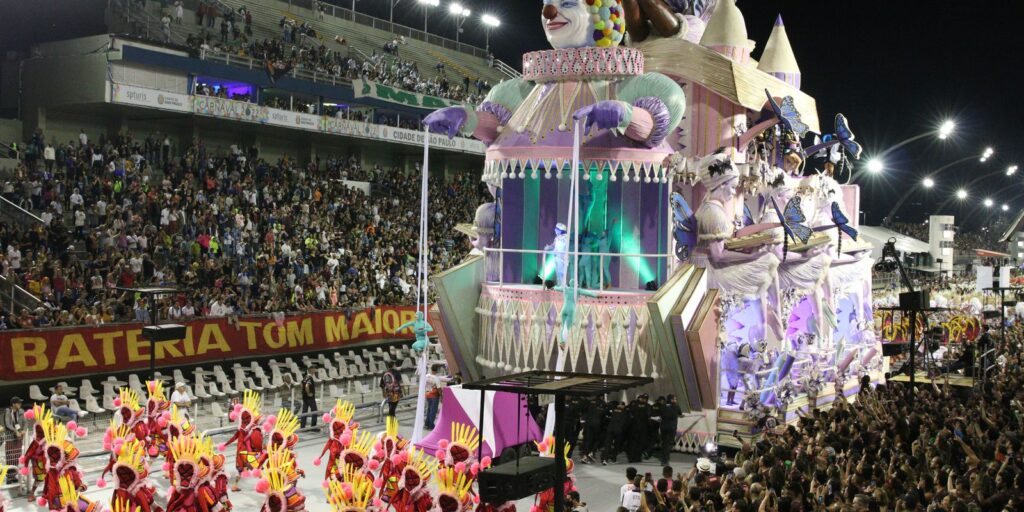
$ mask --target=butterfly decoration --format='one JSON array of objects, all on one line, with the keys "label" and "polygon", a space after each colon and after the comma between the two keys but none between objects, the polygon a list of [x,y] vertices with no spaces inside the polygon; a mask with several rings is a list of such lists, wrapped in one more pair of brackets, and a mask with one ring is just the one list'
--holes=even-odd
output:
[{"label": "butterfly decoration", "polygon": [[806,244],[811,236],[812,230],[805,224],[806,218],[801,208],[801,197],[795,196],[786,204],[785,211],[781,211],[773,196],[771,202],[777,213],[784,230],[784,261],[788,252],[788,243],[791,238],[794,242],[799,240]]},{"label": "butterfly decoration", "polygon": [[753,216],[748,206],[744,202],[743,209],[743,226],[749,226],[754,224]]},{"label": "butterfly decoration", "polygon": [[792,96],[787,96],[782,99],[781,105],[777,103],[771,93],[766,89],[765,91],[770,105],[775,115],[786,129],[795,134],[798,138],[802,139],[809,129],[809,126],[801,120],[801,116],[794,104],[794,100]]},{"label": "butterfly decoration", "polygon": [[839,142],[854,159],[859,159],[862,152],[862,147],[859,143],[855,141],[855,135],[849,127],[846,117],[841,113],[835,115],[835,135]]},{"label": "butterfly decoration", "polygon": [[697,241],[697,227],[696,218],[693,211],[681,194],[677,192],[673,192],[671,196],[671,203],[673,211],[673,235],[676,242],[675,254],[680,261],[685,261],[689,260],[696,245]]},{"label": "butterfly decoration", "polygon": [[845,232],[852,239],[856,242],[858,235],[858,231],[849,225],[849,219],[845,216],[837,202],[832,202],[831,209],[832,219],[836,226],[839,232],[839,236],[837,252],[841,252],[842,234]]}]

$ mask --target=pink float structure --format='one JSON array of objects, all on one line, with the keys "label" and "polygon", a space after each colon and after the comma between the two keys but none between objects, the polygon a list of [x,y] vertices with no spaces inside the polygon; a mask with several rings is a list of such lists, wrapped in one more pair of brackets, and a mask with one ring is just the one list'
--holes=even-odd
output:
[{"label": "pink float structure", "polygon": [[[584,2],[573,8],[544,3],[543,20],[553,49],[524,55],[522,78],[500,83],[474,112],[453,106],[427,118],[430,130],[469,133],[488,144],[483,178],[495,200],[477,209],[474,225],[459,229],[473,238],[476,250],[468,260],[432,278],[439,297],[431,314],[450,365],[471,380],[536,369],[655,378],[649,392],[676,395],[688,416],[676,448],[695,452],[720,432],[753,435],[767,423],[794,421],[797,406],[824,406],[854,391],[861,376],[879,379],[880,351],[871,332],[871,247],[856,239],[859,189],[842,183],[861,150],[841,113],[821,128],[814,99],[801,91],[800,71],[780,16],[758,61],[752,57],[756,45],[747,38],[744,17],[733,1],[673,2],[672,22],[651,14],[639,22],[656,29],[627,37],[629,49],[618,45],[627,29],[619,0],[604,0],[595,12]],[[598,29],[577,35],[560,31],[578,17]]]}]

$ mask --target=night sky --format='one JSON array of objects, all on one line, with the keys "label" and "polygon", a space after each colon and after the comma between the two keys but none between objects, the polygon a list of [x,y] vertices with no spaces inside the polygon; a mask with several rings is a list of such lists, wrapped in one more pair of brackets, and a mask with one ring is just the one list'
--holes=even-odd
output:
[{"label": "night sky", "polygon": [[[919,192],[901,210],[901,219],[919,221],[971,178],[996,171],[996,175],[970,187],[970,199],[961,205],[955,199],[947,211],[963,218],[988,197],[1010,204],[1012,214],[1024,207],[1024,149],[1017,149],[1022,106],[1016,100],[1024,90],[1020,55],[1024,45],[1024,1],[877,1],[739,0],[750,38],[758,42],[754,55],[759,57],[777,14],[782,14],[803,75],[803,90],[817,99],[820,119],[829,120],[839,111],[847,115],[868,156],[911,136],[935,129],[944,118],[954,117],[959,127],[956,136],[945,142],[926,139],[911,144],[887,156],[885,175],[863,180],[863,207],[870,223],[877,223],[904,191],[916,186]],[[102,18],[86,16],[88,12],[102,11],[103,0],[0,0],[0,49],[11,49],[33,39],[50,37],[65,38],[95,31]],[[483,47],[485,37],[478,16],[486,12],[502,19],[502,26],[492,33],[491,44],[498,57],[518,67],[523,51],[547,48],[539,22],[542,0],[461,0],[474,14],[465,22],[462,40]],[[933,176],[938,185],[926,194],[919,185],[928,170],[981,151],[990,144],[997,152],[985,165],[973,160]],[[442,0],[442,6],[433,10],[429,22],[430,31],[454,39],[454,24],[446,9],[451,0]],[[396,22],[422,29],[423,12],[416,0],[402,0],[396,9]],[[356,0],[357,11],[388,18],[388,0]],[[1023,169],[1010,179],[1001,172],[1014,163],[1021,164]],[[979,225],[989,219],[981,211],[970,217],[971,224]],[[329,0],[348,8],[352,0]]]},{"label": "night sky", "polygon": [[[740,0],[738,4],[744,13],[749,37],[758,43],[754,56],[759,57],[777,14],[782,15],[803,75],[803,90],[817,99],[820,119],[829,120],[839,111],[847,115],[868,156],[904,139],[935,128],[946,117],[956,118],[958,135],[944,142],[926,139],[908,145],[887,156],[885,177],[863,180],[863,207],[870,223],[878,223],[907,187],[918,186],[918,192],[900,210],[899,219],[919,221],[973,177],[1004,170],[1013,163],[1022,164],[1022,171],[1009,179],[1001,172],[970,187],[970,199],[961,207],[955,199],[946,210],[963,218],[987,197],[1010,204],[1012,214],[1024,207],[1024,149],[1017,149],[1022,106],[1013,100],[1024,92],[1024,78],[1019,57],[1024,46],[1024,2],[876,1]],[[540,25],[541,0],[463,0],[474,13],[465,25],[462,40],[483,46],[483,32],[476,15],[486,12],[498,16],[504,24],[490,36],[497,57],[517,65],[524,51],[547,48]],[[938,186],[925,194],[919,184],[928,170],[982,151],[989,144],[996,150],[995,157],[983,165],[974,160],[950,168],[934,177]],[[453,38],[454,26],[443,2],[429,20],[430,31]],[[395,20],[422,29],[423,13],[417,4],[409,11],[411,0],[404,0],[398,10],[409,15]],[[375,3],[381,16],[387,17],[386,0],[359,0],[357,9],[372,12]],[[987,220],[980,210],[968,218],[973,226]],[[333,0],[347,6],[350,0]]]}]

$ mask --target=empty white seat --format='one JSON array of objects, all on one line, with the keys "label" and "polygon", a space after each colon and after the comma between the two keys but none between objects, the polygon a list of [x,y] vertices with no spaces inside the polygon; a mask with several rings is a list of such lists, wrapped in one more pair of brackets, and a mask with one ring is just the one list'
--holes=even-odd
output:
[{"label": "empty white seat", "polygon": [[213,397],[222,397],[226,396],[225,392],[219,391],[215,383],[211,382],[207,384],[207,392]]},{"label": "empty white seat", "polygon": [[118,408],[114,404],[115,395],[111,395],[104,393],[102,398],[103,400],[102,404],[105,409],[113,411]]},{"label": "empty white seat", "polygon": [[99,394],[99,391],[94,388],[91,382],[87,379],[82,379],[81,384],[79,388],[79,396],[90,396],[94,395]]},{"label": "empty white seat", "polygon": [[29,385],[29,396],[31,400],[39,402],[45,402],[49,400],[49,397],[43,395],[38,385]]},{"label": "empty white seat", "polygon": [[193,396],[200,400],[210,398],[211,395],[207,392],[205,382],[202,375],[198,375],[196,381],[194,385]]},{"label": "empty white seat", "polygon": [[173,376],[175,383],[180,382],[184,382],[186,383],[191,382],[187,379],[186,379],[183,373],[180,369],[175,369],[173,372]]},{"label": "empty white seat", "polygon": [[223,419],[225,415],[224,411],[219,402],[211,402],[211,415],[214,417]]},{"label": "empty white seat", "polygon": [[105,409],[99,406],[95,397],[93,396],[86,396],[84,398],[86,406],[86,411],[93,414],[100,414],[106,411]]}]

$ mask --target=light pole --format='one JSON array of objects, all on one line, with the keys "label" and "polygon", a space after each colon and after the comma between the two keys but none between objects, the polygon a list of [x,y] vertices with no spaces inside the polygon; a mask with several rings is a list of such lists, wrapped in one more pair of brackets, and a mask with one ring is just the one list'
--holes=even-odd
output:
[{"label": "light pole", "polygon": [[458,45],[463,24],[471,13],[470,9],[466,8],[458,3],[453,3],[449,5],[449,13],[455,17],[456,33],[455,41]]},{"label": "light pole", "polygon": [[[908,190],[893,207],[883,219],[883,222],[895,222],[894,216],[899,209],[913,194],[918,189],[915,187],[908,188]],[[920,185],[925,189],[932,189],[936,183],[931,176],[923,178]]]},{"label": "light pole", "polygon": [[[981,181],[992,177],[1002,173],[1009,177],[1014,175],[1017,171],[1017,165],[1010,165],[1005,170],[995,170],[986,174],[975,177],[965,184],[965,187],[969,187]],[[940,212],[950,201],[948,198],[939,208],[937,211]],[[984,156],[982,161],[988,158]]]},{"label": "light pole", "polygon": [[[872,162],[876,161],[880,163],[884,161],[885,156],[897,149],[915,141],[931,136],[935,136],[940,140],[946,140],[955,132],[956,126],[954,120],[946,120],[939,125],[936,129],[930,130],[903,140],[874,156],[868,163],[868,171],[875,175],[883,169],[872,170]],[[850,183],[857,183],[861,173],[856,173],[851,178]]]},{"label": "light pole", "polygon": [[424,19],[423,30],[425,34],[427,33],[429,12],[430,8],[434,7],[438,7],[440,4],[440,0],[418,0],[418,3],[423,7],[424,15]]},{"label": "light pole", "polygon": [[499,27],[501,22],[498,18],[489,14],[485,14],[481,17],[481,21],[485,28],[485,51],[489,52],[489,37],[492,29]]},{"label": "light pole", "polygon": [[[971,155],[946,164],[932,171],[930,175],[924,179],[929,182],[930,180],[934,186],[934,177],[943,171],[956,165],[978,158],[977,155]],[[910,196],[915,193],[916,188],[909,188],[906,192],[883,219],[893,221],[895,215],[899,209]],[[986,148],[982,153],[980,158],[984,161],[993,154],[992,148]],[[1008,177],[1016,172],[1018,166],[1012,166],[1006,170]],[[871,160],[868,165],[870,171],[871,165],[874,160]],[[925,184],[925,188],[932,188],[926,184]]]}]

